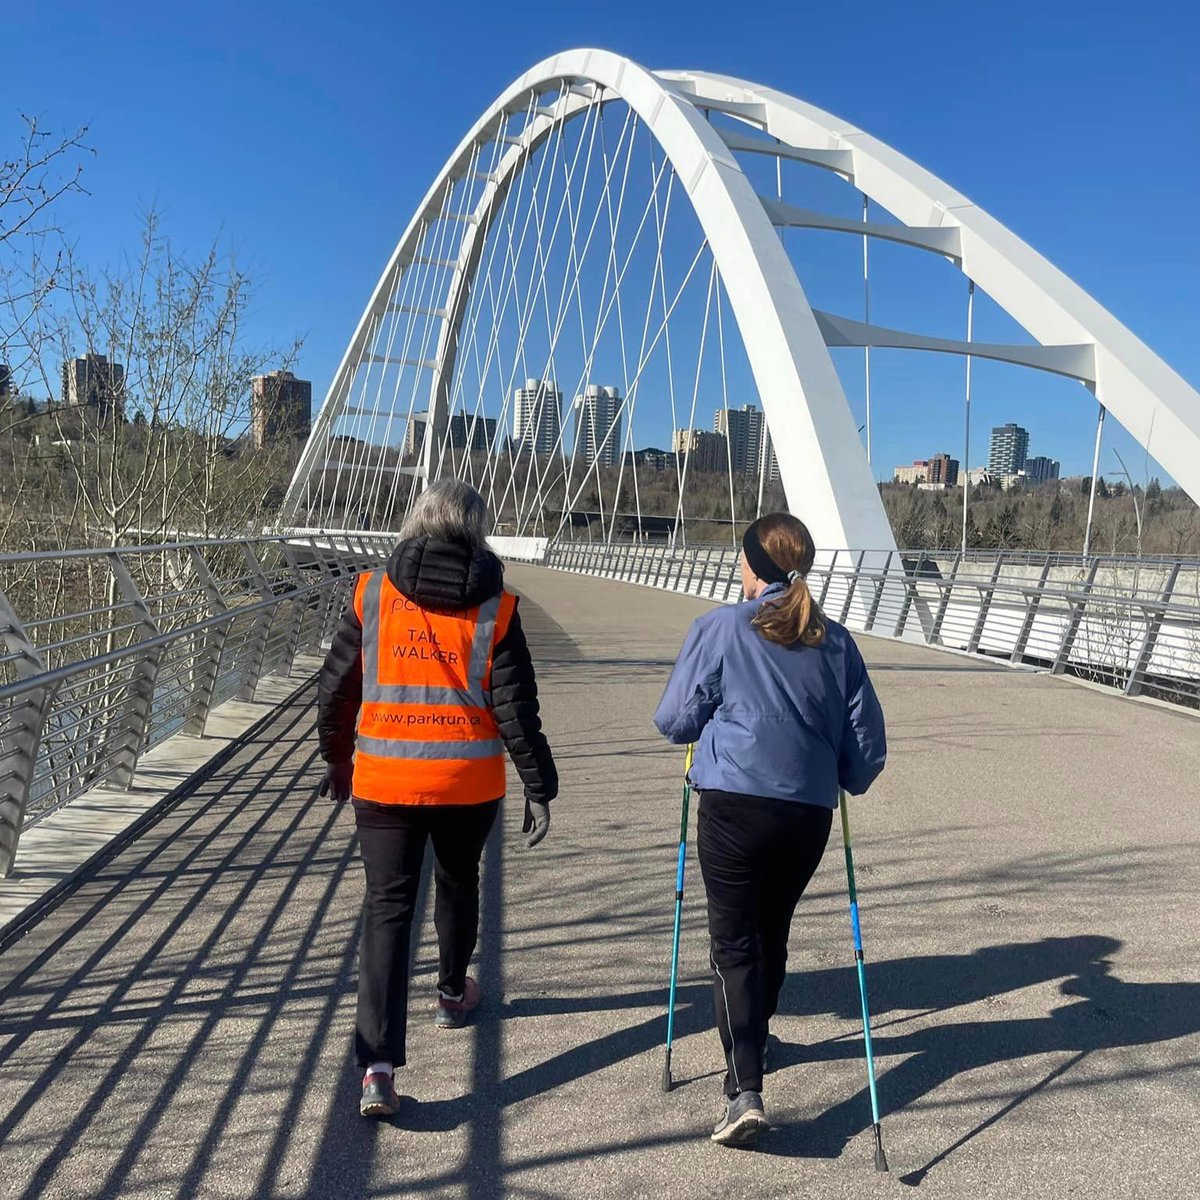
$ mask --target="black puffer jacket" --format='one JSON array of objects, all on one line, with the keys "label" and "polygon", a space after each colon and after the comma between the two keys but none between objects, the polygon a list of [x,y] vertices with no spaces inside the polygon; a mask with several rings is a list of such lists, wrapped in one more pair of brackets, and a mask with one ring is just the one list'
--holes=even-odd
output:
[{"label": "black puffer jacket", "polygon": [[[528,800],[548,802],[557,796],[558,778],[551,750],[541,727],[536,677],[518,611],[514,613],[507,632],[494,651],[491,690],[494,716],[501,736],[519,774]],[[399,543],[385,567],[391,581],[401,593],[425,609],[445,613],[460,612],[480,605],[502,590],[503,566],[490,551],[418,537]],[[362,690],[362,627],[352,605],[343,614],[318,680],[318,730],[321,756],[328,762],[346,762],[353,754]]]}]

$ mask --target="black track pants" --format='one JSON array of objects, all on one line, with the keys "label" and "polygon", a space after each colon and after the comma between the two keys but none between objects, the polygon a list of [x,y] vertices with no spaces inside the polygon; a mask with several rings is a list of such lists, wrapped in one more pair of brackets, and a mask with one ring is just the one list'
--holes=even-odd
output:
[{"label": "black track pants", "polygon": [[479,866],[483,848],[496,817],[500,800],[473,805],[399,806],[380,814],[380,806],[355,806],[361,854],[366,876],[359,959],[356,1047],[357,1063],[364,1067],[374,1062],[406,1063],[405,1051],[411,928],[427,838],[432,839],[435,857],[435,923],[439,946],[439,988],[451,995],[461,995],[470,958],[477,944],[479,912]]},{"label": "black track pants", "polygon": [[702,794],[698,818],[698,856],[706,888],[717,1023],[728,1066],[724,1086],[726,1096],[762,1089],[762,1057],[769,1020],[774,1015],[785,975],[789,929],[794,910],[821,859],[829,836],[833,811],[824,807],[708,790]]}]

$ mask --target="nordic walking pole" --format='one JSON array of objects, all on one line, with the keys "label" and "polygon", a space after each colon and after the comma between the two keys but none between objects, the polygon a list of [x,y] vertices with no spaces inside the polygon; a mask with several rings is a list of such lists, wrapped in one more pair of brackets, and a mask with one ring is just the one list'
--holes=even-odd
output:
[{"label": "nordic walking pole", "polygon": [[845,792],[839,789],[839,809],[843,836],[855,957],[861,1002],[863,1030],[875,1143],[875,1169],[886,1173],[889,1169],[883,1146],[881,1130],[868,1002],[864,959],[847,804]]},{"label": "nordic walking pole", "polygon": [[671,1064],[679,957],[685,862],[691,788],[688,776],[692,765],[694,746],[689,744],[686,756],[676,882],[674,922],[665,1059],[662,1080],[662,1090],[668,1093],[672,1088]]}]

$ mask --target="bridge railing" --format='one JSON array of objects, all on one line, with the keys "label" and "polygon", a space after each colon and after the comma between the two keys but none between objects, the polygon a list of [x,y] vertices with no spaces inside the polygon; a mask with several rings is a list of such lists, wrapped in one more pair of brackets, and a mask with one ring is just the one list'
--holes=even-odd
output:
[{"label": "bridge railing", "polygon": [[[1080,677],[1131,696],[1141,694],[1192,707],[1200,707],[1200,559],[1140,559],[974,550],[965,555],[955,551],[819,551],[808,583],[826,613],[856,631],[921,643]],[[568,544],[549,546],[543,562],[549,566],[730,603],[742,598],[737,549],[730,546],[672,547],[666,544]]]},{"label": "bridge railing", "polygon": [[10,873],[22,830],[97,785],[129,786],[141,754],[175,734],[203,736],[212,710],[231,698],[252,699],[262,678],[289,671],[298,653],[317,650],[329,637],[359,571],[379,564],[395,540],[359,534],[330,538],[267,537],[49,553],[0,555],[0,874]]}]

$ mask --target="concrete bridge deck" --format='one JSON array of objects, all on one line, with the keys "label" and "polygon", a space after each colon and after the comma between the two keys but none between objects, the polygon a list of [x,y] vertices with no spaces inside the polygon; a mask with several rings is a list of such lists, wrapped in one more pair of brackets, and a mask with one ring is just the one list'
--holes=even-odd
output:
[{"label": "concrete bridge deck", "polygon": [[393,1125],[361,1122],[350,1046],[360,877],[350,814],[315,798],[314,687],[305,683],[215,774],[195,780],[160,821],[91,875],[0,957],[0,1197],[644,1197],[900,1195],[905,1182],[934,1197],[1159,1197],[1190,1194],[1200,1165],[1200,723],[1188,715],[1121,701],[1065,681],[884,641],[861,639],[888,714],[892,762],[874,791],[853,807],[891,1177],[873,1173],[841,859],[835,841],[798,914],[778,1031],[787,1051],[765,1094],[775,1129],[754,1154],[716,1149],[704,1137],[717,1113],[719,1049],[711,1024],[701,887],[690,863],[674,1094],[659,1092],[681,755],[659,740],[648,720],[688,622],[706,603],[593,579],[512,567],[539,665],[547,720],[564,780],[549,841],[529,852],[516,840],[521,806],[511,803],[486,853],[479,976],[490,1000],[472,1031],[440,1034],[420,1016],[433,988],[432,914],[423,909],[408,1067],[399,1084],[412,1099]]}]

